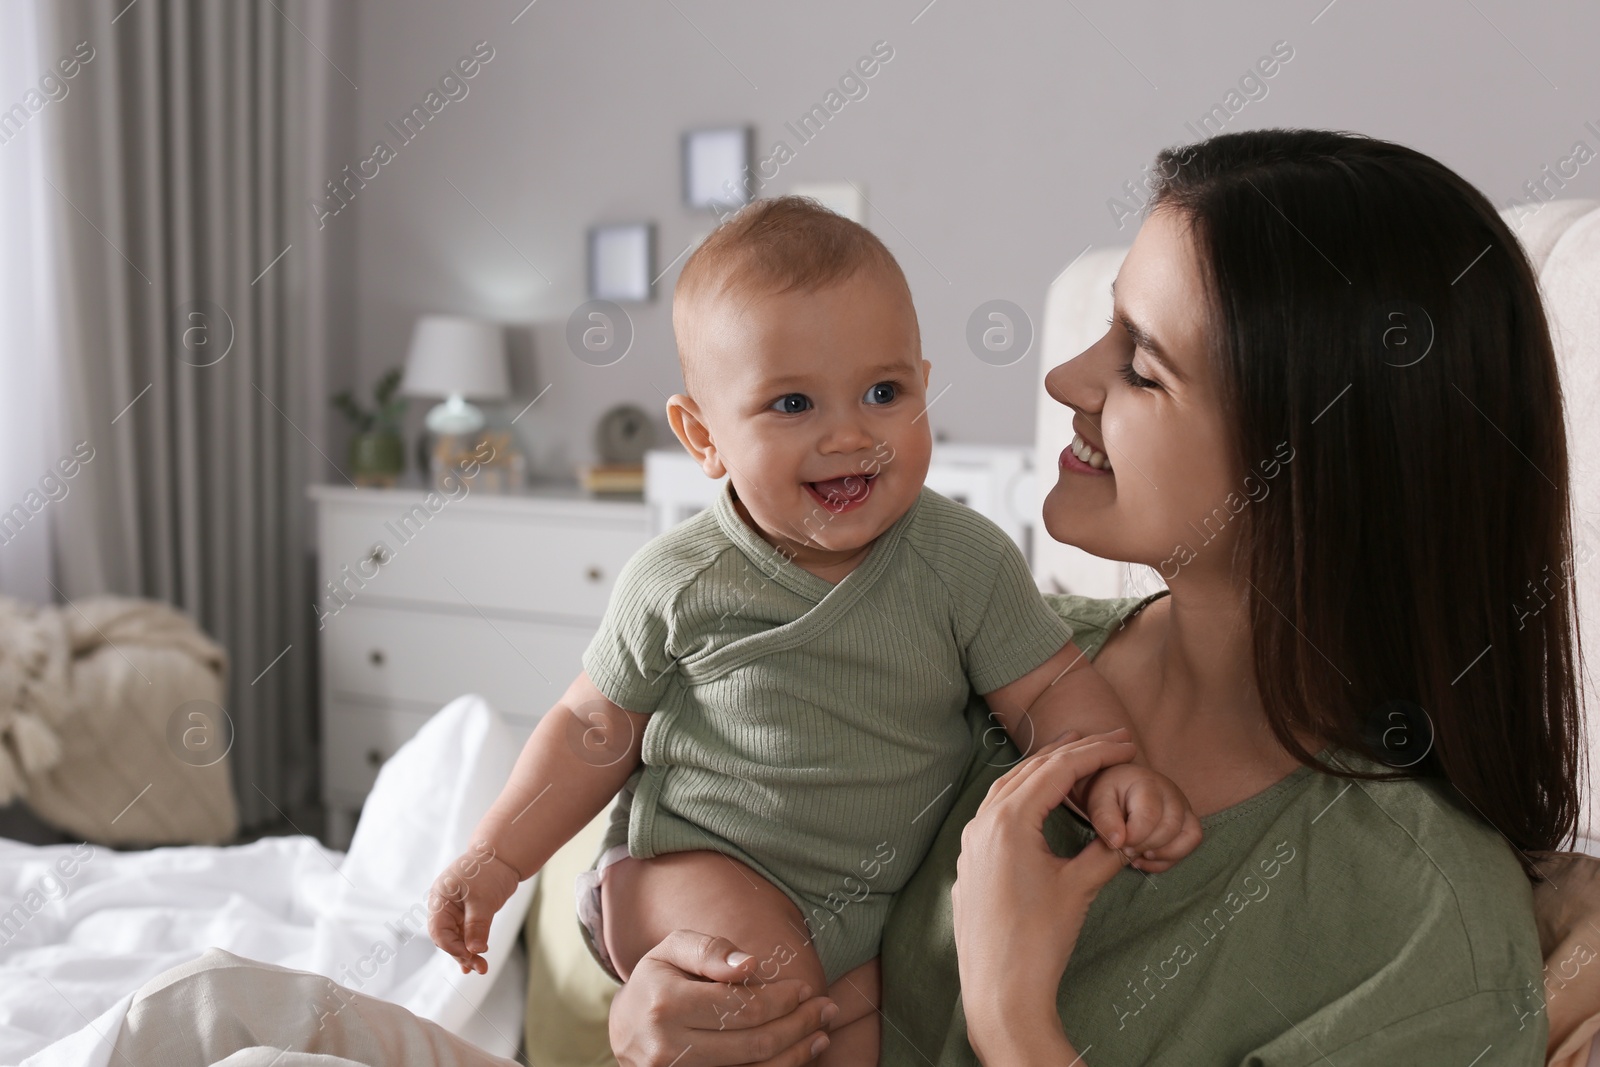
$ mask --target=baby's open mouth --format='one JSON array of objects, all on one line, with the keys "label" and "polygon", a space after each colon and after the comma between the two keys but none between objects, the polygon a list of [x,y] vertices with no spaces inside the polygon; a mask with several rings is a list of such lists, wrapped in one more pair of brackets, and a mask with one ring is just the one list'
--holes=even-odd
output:
[{"label": "baby's open mouth", "polygon": [[870,475],[853,474],[821,481],[804,483],[808,490],[830,512],[838,513],[853,507],[865,501],[870,493],[872,483],[877,476],[875,472]]}]

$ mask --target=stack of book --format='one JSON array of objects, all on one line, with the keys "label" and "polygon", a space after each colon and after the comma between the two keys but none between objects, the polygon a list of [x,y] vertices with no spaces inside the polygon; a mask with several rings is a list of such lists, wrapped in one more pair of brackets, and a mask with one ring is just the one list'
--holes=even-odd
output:
[{"label": "stack of book", "polygon": [[601,464],[579,465],[578,474],[580,483],[586,491],[596,493],[617,493],[642,494],[644,489],[644,464]]}]

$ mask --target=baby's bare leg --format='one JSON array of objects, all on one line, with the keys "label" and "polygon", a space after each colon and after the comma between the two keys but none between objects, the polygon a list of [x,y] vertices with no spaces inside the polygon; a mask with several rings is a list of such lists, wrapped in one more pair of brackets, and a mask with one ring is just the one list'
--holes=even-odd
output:
[{"label": "baby's bare leg", "polygon": [[818,1061],[827,1065],[876,1065],[880,1054],[881,1024],[879,1007],[881,995],[879,958],[875,957],[843,975],[828,988],[827,995],[839,1006],[840,1012],[832,1027],[829,1046]]},{"label": "baby's bare leg", "polygon": [[[876,957],[847,973],[829,987],[800,912],[783,892],[746,864],[709,850],[673,853],[648,859],[624,858],[605,868],[601,876],[601,923],[608,956],[625,982],[640,959],[674,929],[690,929],[723,937],[756,957],[750,984],[793,978],[803,979],[815,993],[827,992],[841,1010],[831,1029],[829,1046],[816,1061],[824,1067],[875,1067],[879,1050],[879,966]],[[744,1002],[737,989],[729,995],[727,1017],[730,1021]]]},{"label": "baby's bare leg", "polygon": [[[647,859],[624,858],[606,867],[601,876],[601,924],[608,954],[619,975],[626,981],[639,960],[675,929],[689,929],[724,937],[754,957],[751,984],[790,978],[803,979],[817,996],[827,989],[824,972],[800,912],[783,892],[746,864],[716,851],[698,850],[672,853]],[[736,993],[730,999],[730,1014],[741,1005]]]}]

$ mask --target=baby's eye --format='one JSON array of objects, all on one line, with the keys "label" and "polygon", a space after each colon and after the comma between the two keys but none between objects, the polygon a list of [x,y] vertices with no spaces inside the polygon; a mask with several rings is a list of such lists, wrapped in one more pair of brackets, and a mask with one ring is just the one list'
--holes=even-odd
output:
[{"label": "baby's eye", "polygon": [[897,396],[897,386],[891,382],[880,382],[869,388],[864,398],[868,404],[886,404],[892,401]]},{"label": "baby's eye", "polygon": [[781,397],[771,405],[771,409],[787,414],[796,414],[807,410],[810,406],[809,398],[799,393],[790,393]]}]

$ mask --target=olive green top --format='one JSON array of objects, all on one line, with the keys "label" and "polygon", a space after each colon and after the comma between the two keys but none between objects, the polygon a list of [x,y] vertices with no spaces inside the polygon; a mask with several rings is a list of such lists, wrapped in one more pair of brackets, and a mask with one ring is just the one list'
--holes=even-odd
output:
[{"label": "olive green top", "polygon": [[[1543,966],[1533,917],[1531,889],[1509,844],[1446,786],[1424,781],[1356,782],[1302,767],[1240,804],[1202,818],[1205,839],[1196,851],[1160,876],[1125,868],[1097,895],[1058,991],[1058,1006],[1065,1034],[1092,1067],[1252,1067],[1543,1064],[1549,1024],[1541,1000]],[[926,859],[891,906],[882,945],[884,1067],[974,1064],[961,1005],[950,899],[963,827],[1018,752],[975,708],[968,708],[975,746],[959,794]],[[1100,600],[1066,595],[1046,597],[1075,630],[1075,642],[1091,657],[1129,616],[1153,597]],[[1046,837],[1059,855],[1073,855],[1089,838],[1076,820],[1059,807],[1046,822]],[[1380,766],[1347,754],[1352,766]]]},{"label": "olive green top", "polygon": [[1025,675],[1067,645],[1072,630],[1041,597],[1019,548],[992,520],[925,487],[909,509],[880,535],[856,569],[835,585],[805,570],[767,543],[737,512],[730,480],[706,510],[645,544],[622,569],[601,627],[584,653],[583,667],[599,690],[621,707],[650,715],[642,739],[642,763],[621,794],[601,850],[626,841],[630,855],[639,857],[710,848],[743,860],[785,892],[805,919],[830,982],[875,955],[889,901],[919,863],[951,803],[972,747],[964,712],[970,691],[991,692]]}]

